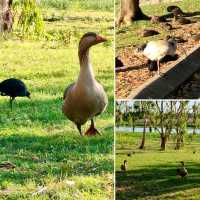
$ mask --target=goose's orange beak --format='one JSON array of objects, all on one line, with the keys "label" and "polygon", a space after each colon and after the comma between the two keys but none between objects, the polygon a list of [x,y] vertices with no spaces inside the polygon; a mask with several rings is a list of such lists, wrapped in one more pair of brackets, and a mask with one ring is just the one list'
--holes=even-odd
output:
[{"label": "goose's orange beak", "polygon": [[107,41],[107,39],[101,36],[97,35],[96,38],[96,42],[100,43],[103,42]]}]

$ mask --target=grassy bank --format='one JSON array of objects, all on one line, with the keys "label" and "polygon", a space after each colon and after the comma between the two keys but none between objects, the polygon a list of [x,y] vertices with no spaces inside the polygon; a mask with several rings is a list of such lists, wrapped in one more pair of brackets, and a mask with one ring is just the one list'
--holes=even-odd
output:
[{"label": "grassy bank", "polygon": [[[200,198],[199,194],[200,174],[199,169],[200,165],[199,158],[200,146],[199,148],[200,140],[199,136],[194,137],[192,142],[188,136],[185,137],[185,144],[180,151],[174,151],[174,141],[172,136],[169,140],[166,151],[160,151],[159,149],[160,142],[158,134],[147,134],[145,150],[140,150],[138,149],[141,139],[141,134],[123,133],[117,133],[116,147],[117,145],[116,166],[117,200],[127,200],[138,199],[142,200],[146,199],[151,200],[165,200],[169,199],[184,200],[196,200]],[[182,180],[176,176],[176,170],[182,160],[185,162],[189,175],[187,178]],[[125,158],[128,162],[128,170],[124,173],[120,172],[120,166]],[[127,157],[127,153],[131,153],[131,157]]]},{"label": "grassy bank", "polygon": [[114,6],[113,5],[114,1],[112,0],[100,0],[102,1],[94,0],[58,0],[43,0],[42,2],[41,0],[41,5],[47,7],[52,7],[62,9],[68,9],[91,10],[109,11],[113,11]]}]

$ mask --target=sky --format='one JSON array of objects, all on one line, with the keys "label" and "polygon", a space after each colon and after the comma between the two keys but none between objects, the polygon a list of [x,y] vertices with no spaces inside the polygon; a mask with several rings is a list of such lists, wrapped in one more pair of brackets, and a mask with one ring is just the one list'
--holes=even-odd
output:
[{"label": "sky", "polygon": [[[200,103],[200,100],[189,100],[189,103],[188,106],[191,113],[192,106],[194,105],[195,101],[196,102]],[[135,101],[136,100],[130,100],[125,102],[127,103],[127,104],[131,106]],[[164,101],[168,102],[166,101],[172,101],[170,100],[164,100]],[[124,109],[122,106],[122,111],[124,111]],[[154,101],[156,100],[152,100],[150,101]],[[175,101],[177,101],[176,99]],[[119,100],[118,102],[120,102]],[[148,101],[148,100],[147,99],[147,101]],[[178,107],[178,104],[177,105]]]}]

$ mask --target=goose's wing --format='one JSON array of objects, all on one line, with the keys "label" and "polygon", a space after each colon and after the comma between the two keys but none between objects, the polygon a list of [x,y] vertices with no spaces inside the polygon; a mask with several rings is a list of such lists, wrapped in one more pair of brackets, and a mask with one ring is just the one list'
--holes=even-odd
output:
[{"label": "goose's wing", "polygon": [[75,85],[75,82],[71,84],[65,89],[63,97],[63,99],[65,99],[69,90]]}]

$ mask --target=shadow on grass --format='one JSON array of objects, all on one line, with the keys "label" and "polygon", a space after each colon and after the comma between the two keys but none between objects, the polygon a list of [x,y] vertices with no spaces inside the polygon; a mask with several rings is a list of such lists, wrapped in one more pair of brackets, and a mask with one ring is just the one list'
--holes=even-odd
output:
[{"label": "shadow on grass", "polygon": [[192,162],[187,164],[187,168],[189,173],[188,177],[184,179],[178,178],[176,175],[176,167],[169,165],[155,165],[148,168],[144,168],[139,170],[134,170],[128,171],[124,173],[120,172],[116,172],[116,177],[117,199],[121,200],[138,199],[146,197],[157,196],[161,195],[175,192],[182,191],[199,187],[200,183],[200,171],[199,173],[200,164]]},{"label": "shadow on grass", "polygon": [[14,170],[10,170],[0,169],[0,186],[4,181],[13,182],[19,184],[25,184],[29,179],[33,180],[37,183],[42,184],[44,178],[50,176],[60,179],[71,176],[92,175],[100,175],[104,173],[112,173],[113,169],[112,160],[109,156],[112,152],[112,144],[113,139],[111,134],[112,128],[110,128],[103,137],[99,136],[91,138],[77,136],[73,136],[73,133],[60,135],[48,135],[43,136],[21,135],[0,136],[0,162],[8,160],[17,166]]},{"label": "shadow on grass", "polygon": [[[55,98],[40,100],[37,99],[33,96],[31,100],[24,98],[16,98],[16,100],[13,104],[13,110],[11,111],[9,103],[9,98],[4,97],[6,100],[2,103],[0,105],[0,128],[4,127],[17,126],[23,126],[27,127],[27,123],[30,126],[34,126],[35,123],[40,124],[46,127],[54,125],[63,126],[67,123],[65,122],[71,123],[64,115],[62,112],[62,108],[63,102],[62,98]],[[107,119],[108,117],[112,117],[113,111],[113,97],[110,97],[108,106],[105,112],[101,115],[96,118],[100,118]]]}]

